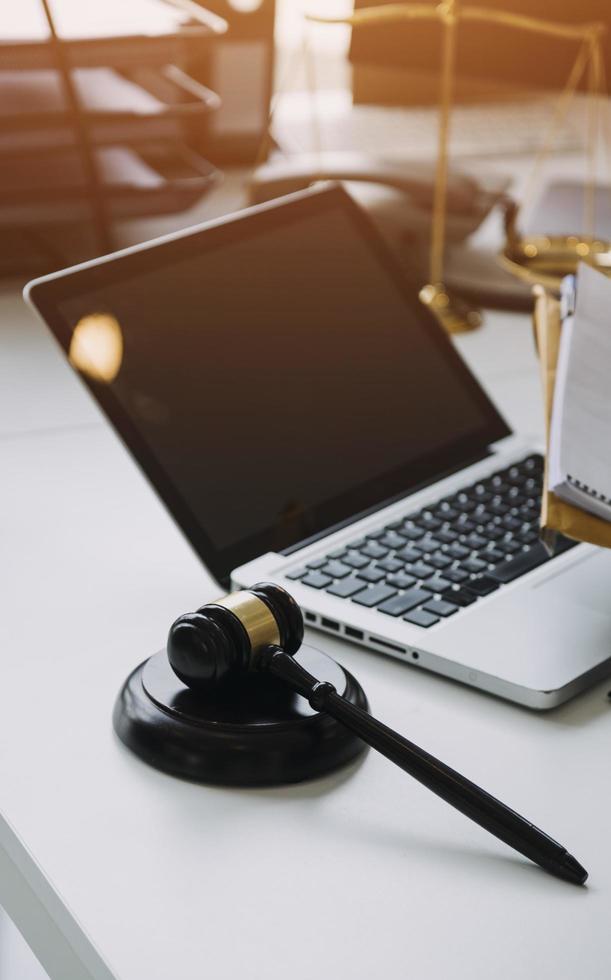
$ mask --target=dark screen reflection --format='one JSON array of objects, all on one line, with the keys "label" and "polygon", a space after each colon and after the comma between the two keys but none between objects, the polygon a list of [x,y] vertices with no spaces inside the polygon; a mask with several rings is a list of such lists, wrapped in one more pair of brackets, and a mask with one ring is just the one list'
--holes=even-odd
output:
[{"label": "dark screen reflection", "polygon": [[325,214],[306,217],[250,238],[208,250],[185,261],[128,279],[64,304],[62,311],[74,325],[83,315],[108,311],[122,324],[124,348],[121,370],[110,387],[213,542],[220,549],[282,521],[299,527],[299,514],[482,428],[485,413],[465,381],[445,359],[374,254],[347,214],[337,206]]}]

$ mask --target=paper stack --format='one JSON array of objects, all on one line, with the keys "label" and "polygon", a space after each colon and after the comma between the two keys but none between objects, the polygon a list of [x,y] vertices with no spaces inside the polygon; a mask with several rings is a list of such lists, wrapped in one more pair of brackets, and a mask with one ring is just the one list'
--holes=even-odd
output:
[{"label": "paper stack", "polygon": [[604,547],[611,547],[611,280],[587,266],[581,265],[575,283],[566,281],[561,302],[537,286],[534,323],[543,386],[548,447],[541,518],[543,537],[551,546],[556,532]]}]

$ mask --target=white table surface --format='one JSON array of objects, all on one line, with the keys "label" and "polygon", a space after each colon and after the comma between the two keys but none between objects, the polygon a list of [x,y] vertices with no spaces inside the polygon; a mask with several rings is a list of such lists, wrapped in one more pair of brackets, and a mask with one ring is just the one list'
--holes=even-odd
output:
[{"label": "white table surface", "polygon": [[[243,791],[188,785],[146,767],[119,743],[110,727],[113,701],[130,668],[161,646],[172,618],[219,593],[132,461],[10,285],[0,293],[0,536],[0,899],[54,980],[170,980],[278,980],[314,977],[459,980],[609,977],[611,894],[609,743],[611,712],[605,683],[551,714],[536,714],[346,643],[313,634],[309,639],[340,659],[359,677],[378,716],[509,803],[565,844],[592,873],[586,889],[553,879],[478,828],[376,754],[341,775],[293,788]],[[541,417],[535,361],[528,318],[499,313],[487,315],[484,329],[459,339],[458,346],[512,423],[523,432],[539,432]]]}]

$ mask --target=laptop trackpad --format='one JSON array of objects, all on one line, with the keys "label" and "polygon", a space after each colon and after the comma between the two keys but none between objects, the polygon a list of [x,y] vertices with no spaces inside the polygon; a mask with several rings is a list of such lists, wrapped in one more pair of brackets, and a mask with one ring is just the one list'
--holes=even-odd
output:
[{"label": "laptop trackpad", "polygon": [[611,657],[611,551],[592,551],[554,572],[552,563],[545,581],[528,586],[501,590],[488,600],[470,607],[467,615],[457,616],[439,636],[438,652],[460,660],[473,672],[481,671],[532,690],[545,691],[557,690]]},{"label": "laptop trackpad", "polygon": [[[534,590],[542,596],[552,595],[558,603],[570,603],[608,616],[611,622],[611,550],[598,550],[589,554],[555,574],[551,574],[544,582],[533,586]],[[579,614],[576,610],[575,615]]]}]

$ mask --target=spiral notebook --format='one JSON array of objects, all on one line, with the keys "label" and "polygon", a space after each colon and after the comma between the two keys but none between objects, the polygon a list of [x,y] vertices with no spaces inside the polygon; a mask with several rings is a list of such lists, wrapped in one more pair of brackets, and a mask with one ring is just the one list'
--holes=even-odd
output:
[{"label": "spiral notebook", "polygon": [[563,320],[555,383],[549,447],[549,489],[562,499],[611,523],[611,279],[582,263],[575,278],[569,277],[564,281],[561,301]]}]

